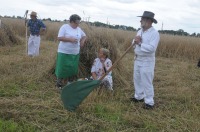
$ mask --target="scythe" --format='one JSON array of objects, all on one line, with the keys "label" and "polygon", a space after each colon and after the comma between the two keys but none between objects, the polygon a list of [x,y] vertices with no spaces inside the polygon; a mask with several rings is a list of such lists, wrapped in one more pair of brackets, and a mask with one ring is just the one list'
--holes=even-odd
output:
[{"label": "scythe", "polygon": [[26,46],[26,54],[28,54],[28,42],[27,31],[28,33],[27,28],[27,17],[28,11],[27,9],[24,15],[25,21],[25,38],[26,44],[25,42]]}]

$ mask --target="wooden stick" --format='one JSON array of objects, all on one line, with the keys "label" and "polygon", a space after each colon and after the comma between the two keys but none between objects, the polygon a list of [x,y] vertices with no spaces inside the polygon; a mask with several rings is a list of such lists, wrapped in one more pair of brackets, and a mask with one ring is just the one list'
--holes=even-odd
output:
[{"label": "wooden stick", "polygon": [[113,69],[113,66],[114,68],[117,64],[126,54],[135,44],[136,43],[134,43],[130,45],[119,59],[116,61],[115,62],[107,71],[102,77],[101,76],[99,80],[103,80],[106,75]]},{"label": "wooden stick", "polygon": [[25,33],[26,37],[25,36],[26,40],[24,41],[26,41],[25,45],[26,43],[26,54],[28,54],[28,46],[27,33],[27,17],[28,11],[27,9],[24,16],[25,18],[25,23],[26,35]]}]

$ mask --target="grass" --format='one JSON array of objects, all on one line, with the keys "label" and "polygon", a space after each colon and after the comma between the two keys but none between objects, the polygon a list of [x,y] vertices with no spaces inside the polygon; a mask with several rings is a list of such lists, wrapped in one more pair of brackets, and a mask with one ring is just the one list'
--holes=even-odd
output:
[{"label": "grass", "polygon": [[133,53],[128,53],[122,61],[126,62],[125,68],[130,69],[129,80],[130,84],[129,87],[123,88],[124,86],[116,87],[114,93],[110,93],[104,89],[100,95],[97,91],[93,91],[84,101],[79,107],[76,112],[69,112],[63,108],[60,98],[60,93],[54,88],[54,77],[48,73],[55,60],[56,50],[56,44],[49,42],[45,43],[42,41],[41,54],[39,57],[29,58],[23,53],[24,49],[22,45],[15,46],[11,48],[4,47],[0,54],[1,59],[0,68],[1,72],[0,89],[1,92],[0,97],[0,113],[1,121],[0,130],[3,131],[82,131],[199,131],[200,125],[199,121],[200,115],[199,95],[200,91],[199,87],[200,83],[200,71],[196,66],[196,62],[187,60],[185,61],[179,61],[176,59],[170,59],[162,57],[157,58],[154,83],[155,89],[155,96],[156,108],[150,111],[141,109],[142,103],[135,104],[128,101],[129,97],[133,94],[133,89],[131,84],[132,72],[132,61],[126,61],[128,60],[132,60]]},{"label": "grass", "polygon": [[[132,82],[133,66],[133,52],[129,52],[121,61],[124,69],[122,69],[114,70],[113,75],[119,77],[114,80],[114,93],[104,90],[99,93],[98,90],[94,90],[81,104],[75,112],[69,112],[65,110],[60,98],[60,92],[55,89],[55,77],[51,73],[55,63],[57,48],[57,42],[41,39],[40,57],[30,58],[25,55],[26,48],[24,44],[13,46],[0,47],[0,103],[0,132],[20,132],[45,131],[50,132],[65,131],[72,132],[76,131],[99,132],[104,131],[113,132],[117,131],[121,132],[144,131],[167,131],[171,132],[180,131],[200,131],[200,125],[199,121],[200,115],[200,106],[199,102],[200,88],[200,69],[196,66],[199,53],[199,47],[197,43],[199,38],[190,38],[162,36],[160,48],[158,48],[155,72],[154,84],[155,90],[155,110],[144,110],[141,103],[133,103],[129,101],[129,97],[131,97],[134,91]],[[119,31],[114,33],[114,37],[110,34],[111,42],[115,42],[115,37],[120,36],[117,42],[121,41],[120,44],[126,41]],[[191,39],[195,48],[184,41],[186,39]],[[116,51],[128,46],[120,45]],[[91,33],[92,42],[96,42]],[[123,83],[118,81],[121,79],[126,80]],[[187,56],[188,51],[192,52]],[[125,31],[121,33],[127,35]]]},{"label": "grass", "polygon": [[9,132],[22,132],[24,131],[33,132],[37,131],[37,128],[30,124],[29,125],[22,123],[24,122],[18,123],[12,120],[7,121],[1,120],[0,121],[0,132],[6,132],[4,131]]}]

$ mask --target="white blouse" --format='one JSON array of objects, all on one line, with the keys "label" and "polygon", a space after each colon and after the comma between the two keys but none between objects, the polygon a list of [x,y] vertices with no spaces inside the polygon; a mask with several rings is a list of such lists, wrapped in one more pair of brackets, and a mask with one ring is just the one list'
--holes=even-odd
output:
[{"label": "white blouse", "polygon": [[58,36],[59,37],[70,37],[78,39],[78,43],[76,44],[70,42],[66,42],[60,41],[59,44],[58,48],[58,52],[68,54],[72,54],[76,55],[79,54],[80,50],[80,40],[83,36],[87,36],[86,35],[81,29],[82,28],[77,27],[76,29],[72,28],[69,24],[65,24],[59,29]]},{"label": "white blouse", "polygon": [[[97,76],[97,80],[98,79],[102,76],[103,76],[104,72],[105,74],[104,70],[103,65],[100,60],[99,58],[96,58],[93,63],[92,67],[91,72],[95,72]],[[112,61],[111,60],[107,58],[104,63],[106,71],[108,71],[108,70],[112,65]],[[107,76],[111,76],[112,72],[113,71],[110,71]]]}]

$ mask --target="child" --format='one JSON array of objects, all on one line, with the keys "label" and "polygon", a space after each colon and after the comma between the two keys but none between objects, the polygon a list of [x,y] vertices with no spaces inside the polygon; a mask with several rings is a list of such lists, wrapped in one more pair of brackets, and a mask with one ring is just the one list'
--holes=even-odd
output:
[{"label": "child", "polygon": [[[93,63],[92,70],[91,68],[92,79],[97,80],[105,74],[112,65],[112,61],[108,58],[109,52],[109,50],[104,48],[101,48],[98,53],[98,58],[95,59]],[[112,74],[111,76],[112,72],[111,70],[104,78],[102,81],[101,85],[104,86],[110,90],[113,90],[113,85]]]}]

